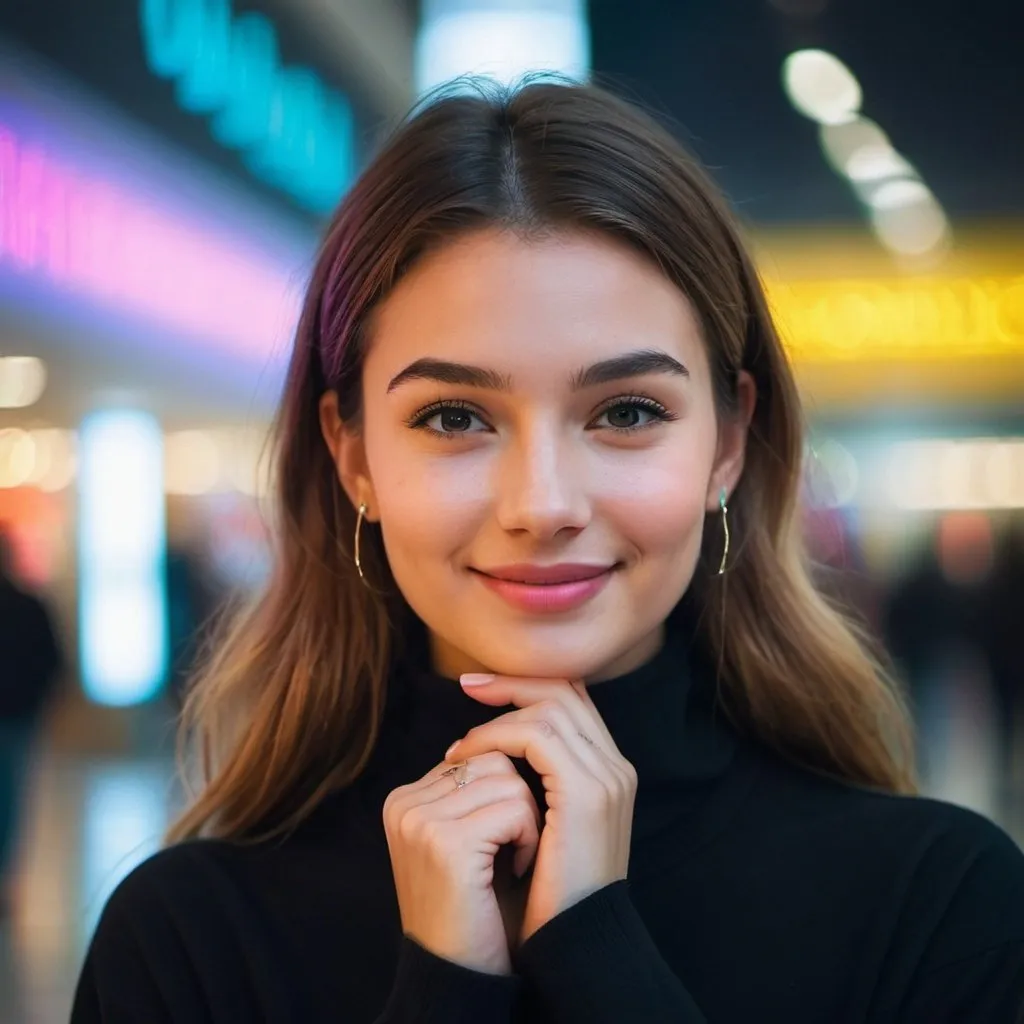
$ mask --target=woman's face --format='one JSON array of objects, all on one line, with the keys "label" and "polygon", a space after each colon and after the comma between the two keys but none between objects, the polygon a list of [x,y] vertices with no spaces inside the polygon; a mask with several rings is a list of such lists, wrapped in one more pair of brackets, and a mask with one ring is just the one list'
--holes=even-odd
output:
[{"label": "woman's face", "polygon": [[[405,277],[376,313],[363,373],[363,415],[357,432],[339,424],[333,395],[324,398],[321,419],[343,484],[353,503],[367,502],[372,520],[379,520],[390,568],[405,598],[431,632],[436,669],[451,676],[475,670],[536,677],[600,679],[631,670],[651,656],[661,643],[664,620],[692,581],[708,511],[717,509],[720,487],[731,493],[739,474],[753,397],[750,380],[741,382],[741,415],[731,425],[717,423],[708,362],[697,321],[686,298],[649,261],[612,241],[579,233],[531,241],[497,230],[474,234],[426,258]],[[717,515],[707,524],[720,531]]]}]

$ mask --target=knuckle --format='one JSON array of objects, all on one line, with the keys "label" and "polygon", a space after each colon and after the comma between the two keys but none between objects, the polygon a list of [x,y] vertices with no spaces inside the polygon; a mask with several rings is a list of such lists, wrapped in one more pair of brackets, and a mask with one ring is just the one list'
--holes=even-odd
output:
[{"label": "knuckle", "polygon": [[635,790],[638,783],[638,775],[636,769],[632,763],[624,759],[620,759],[619,766],[621,775],[627,788],[631,790]]},{"label": "knuckle", "polygon": [[445,823],[436,819],[427,819],[423,823],[419,831],[420,843],[432,850],[440,850],[444,848],[446,835]]},{"label": "knuckle", "polygon": [[424,810],[421,805],[410,809],[402,815],[397,823],[397,833],[403,841],[410,843],[419,841],[428,824]]},{"label": "knuckle", "polygon": [[503,776],[501,780],[501,796],[504,800],[528,807],[533,802],[532,794],[526,782],[517,773],[513,776]]},{"label": "knuckle", "polygon": [[404,795],[405,787],[399,787],[388,794],[383,804],[382,815],[386,826],[396,824],[396,820],[400,815],[400,808],[402,796]]},{"label": "knuckle", "polygon": [[592,779],[586,784],[581,786],[579,790],[579,798],[581,803],[586,810],[596,815],[603,815],[610,809],[614,802],[612,795],[608,788],[597,779]]},{"label": "knuckle", "polygon": [[516,769],[509,757],[503,753],[496,751],[491,751],[478,757],[475,762],[482,770],[486,770],[496,774],[503,774],[516,773]]},{"label": "knuckle", "polygon": [[539,703],[537,706],[541,718],[551,723],[564,723],[568,718],[568,712],[560,701],[550,698]]},{"label": "knuckle", "polygon": [[516,802],[513,814],[516,821],[527,829],[532,830],[536,830],[536,818],[533,809],[525,803],[521,802]]},{"label": "knuckle", "polygon": [[515,797],[529,804],[533,803],[533,795],[526,781],[517,772],[513,783]]},{"label": "knuckle", "polygon": [[547,716],[534,719],[531,723],[533,731],[544,737],[549,737],[555,734],[555,728]]}]

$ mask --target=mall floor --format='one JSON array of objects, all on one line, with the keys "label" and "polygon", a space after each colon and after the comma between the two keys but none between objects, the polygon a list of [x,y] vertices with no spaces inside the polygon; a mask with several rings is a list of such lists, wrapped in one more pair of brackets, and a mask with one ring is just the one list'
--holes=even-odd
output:
[{"label": "mall floor", "polygon": [[[37,758],[20,849],[18,878],[12,915],[0,928],[0,1024],[66,1024],[77,974],[89,937],[107,896],[126,873],[157,848],[176,801],[172,761],[166,750],[147,758],[101,758],[59,753],[53,743],[44,743]],[[1024,841],[1024,820],[1014,820],[998,803],[990,748],[990,724],[984,705],[961,695],[955,702],[958,709],[931,736],[934,770],[928,791],[999,819],[1020,841]]]}]

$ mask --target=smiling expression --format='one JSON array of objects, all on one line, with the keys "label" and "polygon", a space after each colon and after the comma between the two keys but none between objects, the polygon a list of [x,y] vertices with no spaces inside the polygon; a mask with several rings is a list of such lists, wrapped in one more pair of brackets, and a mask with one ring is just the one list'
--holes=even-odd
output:
[{"label": "smiling expression", "polygon": [[554,235],[528,241],[513,233],[491,230],[472,234],[422,259],[376,310],[363,371],[363,407],[358,430],[330,425],[332,407],[328,400],[325,433],[352,501],[366,501],[380,526],[387,557],[399,590],[430,631],[437,669],[449,675],[479,669],[528,676],[600,679],[631,669],[650,657],[661,643],[664,621],[693,578],[708,510],[716,508],[719,487],[731,491],[740,472],[745,428],[721,429],[714,405],[708,360],[698,322],[686,297],[650,261],[612,240],[586,234]]}]

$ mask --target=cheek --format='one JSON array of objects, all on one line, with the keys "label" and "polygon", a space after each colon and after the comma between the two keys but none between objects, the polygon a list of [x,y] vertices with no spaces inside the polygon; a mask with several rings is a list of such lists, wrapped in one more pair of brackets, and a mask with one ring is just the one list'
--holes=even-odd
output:
[{"label": "cheek", "polygon": [[433,557],[450,555],[472,538],[482,518],[486,516],[489,502],[488,474],[467,455],[427,455],[407,443],[398,443],[396,439],[367,437],[367,453],[387,554],[397,575],[407,565],[425,567]]},{"label": "cheek", "polygon": [[622,472],[607,472],[600,491],[604,514],[615,523],[618,532],[644,554],[693,553],[699,547],[706,510],[706,495],[713,462],[713,445],[706,440],[705,431],[693,431],[690,436],[680,435],[662,447],[644,453],[643,457],[624,460],[627,465]]}]

